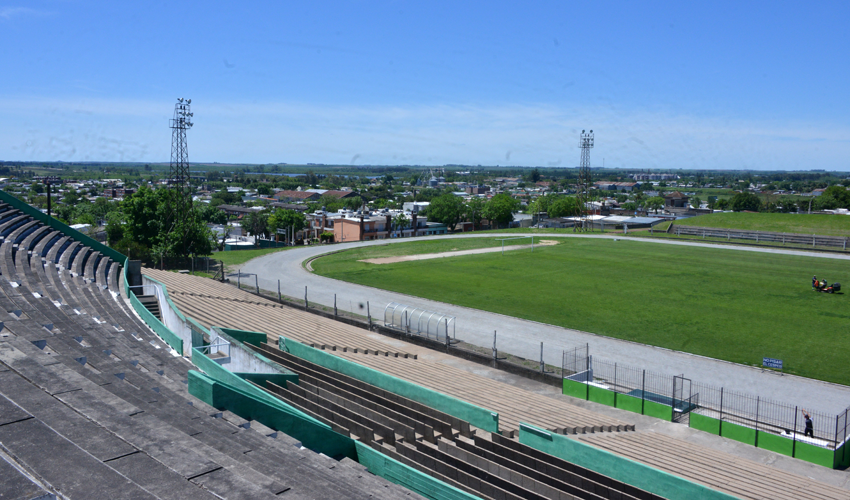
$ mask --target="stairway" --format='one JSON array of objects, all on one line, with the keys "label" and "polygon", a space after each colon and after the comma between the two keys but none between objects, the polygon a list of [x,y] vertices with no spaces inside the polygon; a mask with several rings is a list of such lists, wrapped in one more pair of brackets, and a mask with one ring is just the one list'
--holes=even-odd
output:
[{"label": "stairway", "polygon": [[136,297],[144,307],[154,315],[158,320],[162,321],[162,317],[158,301],[156,295],[136,295]]}]

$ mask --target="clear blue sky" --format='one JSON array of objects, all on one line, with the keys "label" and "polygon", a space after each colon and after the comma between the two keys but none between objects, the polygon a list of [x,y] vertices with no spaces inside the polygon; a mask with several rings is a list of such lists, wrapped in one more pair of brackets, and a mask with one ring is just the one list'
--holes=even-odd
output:
[{"label": "clear blue sky", "polygon": [[638,168],[775,169],[850,170],[850,37],[847,33],[850,2],[432,2],[110,2],[29,0],[0,4],[0,160],[125,161],[169,161],[171,136],[167,126],[176,97],[192,98],[195,126],[189,133],[190,161],[364,164],[464,164],[574,167],[579,162],[578,133],[584,128],[596,131],[593,166]]}]

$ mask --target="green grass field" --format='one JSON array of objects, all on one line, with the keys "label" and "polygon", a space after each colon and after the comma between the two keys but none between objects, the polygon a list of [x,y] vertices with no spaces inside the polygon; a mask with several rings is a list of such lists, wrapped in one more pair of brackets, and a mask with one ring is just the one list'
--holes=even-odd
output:
[{"label": "green grass field", "polygon": [[[739,213],[716,213],[699,216],[676,222],[681,225],[730,229],[753,230],[775,232],[826,235],[831,236],[850,236],[850,216],[821,214],[750,213],[737,212]],[[659,230],[665,230],[668,224],[655,226]]]},{"label": "green grass field", "polygon": [[497,253],[379,265],[361,263],[360,259],[409,253],[427,253],[460,247],[461,241],[415,242],[341,252],[313,261],[315,272],[325,276],[436,300],[745,364],[760,365],[763,356],[784,359],[787,372],[843,384],[850,384],[850,342],[847,338],[848,296],[814,293],[809,285],[812,274],[850,284],[850,267],[846,262],[828,259],[756,253],[719,248],[682,247],[629,240],[568,239],[555,246],[508,252],[503,256]]},{"label": "green grass field", "polygon": [[210,258],[223,261],[227,270],[236,270],[236,267],[249,261],[255,258],[279,251],[285,251],[294,247],[285,247],[281,248],[268,248],[256,249],[238,250],[215,252]]}]

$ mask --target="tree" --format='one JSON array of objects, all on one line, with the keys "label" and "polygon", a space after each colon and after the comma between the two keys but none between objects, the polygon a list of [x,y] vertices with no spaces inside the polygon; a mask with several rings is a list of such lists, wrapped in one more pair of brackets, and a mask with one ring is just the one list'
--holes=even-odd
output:
[{"label": "tree", "polygon": [[406,215],[404,212],[401,212],[392,219],[392,224],[395,232],[399,232],[407,228],[410,223],[410,219]]},{"label": "tree", "polygon": [[485,204],[486,203],[484,199],[480,197],[471,197],[464,205],[464,215],[465,219],[473,223],[473,230],[480,225],[483,215]]},{"label": "tree", "polygon": [[121,205],[126,218],[125,234],[138,244],[147,249],[152,249],[159,241],[160,235],[165,234],[169,228],[165,228],[165,221],[170,218],[169,209],[168,191],[164,189],[152,190],[147,186],[142,186],[138,191],[125,199]]},{"label": "tree", "polygon": [[124,219],[123,212],[119,211],[114,211],[107,214],[106,219],[106,227],[107,243],[111,246],[113,246],[124,237]]},{"label": "tree", "polygon": [[216,206],[204,203],[199,203],[196,207],[200,218],[204,223],[221,224],[226,224],[227,220],[227,214]]},{"label": "tree", "polygon": [[578,214],[578,205],[576,197],[566,196],[556,199],[550,206],[548,212],[549,217],[555,218],[569,216]]},{"label": "tree", "polygon": [[432,220],[446,225],[450,232],[454,232],[455,228],[464,212],[464,204],[461,198],[451,193],[437,197],[432,200],[428,209],[428,218]]},{"label": "tree", "polygon": [[729,208],[730,203],[728,199],[717,199],[714,204],[714,209],[719,210],[725,210]]},{"label": "tree", "polygon": [[306,218],[303,213],[294,210],[284,209],[276,209],[268,218],[268,232],[272,234],[276,233],[278,229],[289,229],[293,227],[296,232],[306,228]]},{"label": "tree", "polygon": [[654,210],[657,215],[659,209],[664,206],[664,198],[658,196],[654,196],[656,197],[651,197],[645,200],[644,205],[647,210]]},{"label": "tree", "polygon": [[266,183],[261,183],[257,188],[257,193],[260,195],[267,196],[271,194],[271,189],[270,185]]},{"label": "tree", "polygon": [[269,235],[268,221],[269,215],[268,211],[264,210],[261,211],[251,212],[244,217],[242,223],[248,234],[255,237],[255,245],[259,245],[258,238],[260,237]]},{"label": "tree", "polygon": [[541,177],[541,176],[540,172],[538,168],[534,168],[530,176],[532,182],[536,183],[540,181]]},{"label": "tree", "polygon": [[691,205],[695,208],[699,208],[702,202],[702,200],[698,197],[694,196],[689,200]]},{"label": "tree", "polygon": [[492,221],[496,222],[500,227],[509,224],[513,219],[513,213],[517,211],[519,207],[519,202],[504,192],[496,195],[487,202],[484,209],[484,216]]},{"label": "tree", "polygon": [[730,201],[730,208],[734,211],[752,211],[756,212],[760,210],[762,204],[760,198],[752,192],[743,192],[735,194]]}]

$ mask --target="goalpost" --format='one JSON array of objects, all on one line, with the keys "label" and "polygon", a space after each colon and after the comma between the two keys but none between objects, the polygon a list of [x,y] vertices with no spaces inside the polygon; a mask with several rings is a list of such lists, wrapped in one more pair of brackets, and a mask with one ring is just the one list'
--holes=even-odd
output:
[{"label": "goalpost", "polygon": [[524,239],[531,238],[531,250],[533,254],[534,248],[534,237],[533,235],[531,236],[521,236],[508,238],[498,239],[496,240],[502,242],[502,249],[501,254],[504,255],[504,242],[506,241]]}]

